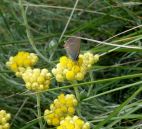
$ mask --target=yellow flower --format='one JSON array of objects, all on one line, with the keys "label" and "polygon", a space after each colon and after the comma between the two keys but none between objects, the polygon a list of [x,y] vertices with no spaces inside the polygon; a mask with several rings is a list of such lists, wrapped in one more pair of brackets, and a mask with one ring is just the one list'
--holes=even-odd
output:
[{"label": "yellow flower", "polygon": [[59,123],[60,122],[58,118],[56,118],[56,117],[52,119],[52,125],[53,125],[57,126]]},{"label": "yellow flower", "polygon": [[61,121],[59,127],[58,125],[57,129],[90,129],[90,124],[87,122],[85,122],[82,120],[77,116],[72,116],[74,117],[68,116],[63,120]]},{"label": "yellow flower", "polygon": [[60,58],[60,62],[55,66],[57,67],[52,69],[52,73],[53,73],[55,77],[58,82],[62,82],[66,80],[71,81],[77,80],[80,81],[84,79],[84,77],[91,66],[99,60],[99,55],[93,55],[92,53],[88,52],[87,52],[82,55],[83,54],[80,54],[78,59],[77,61],[73,61],[73,60],[65,56],[63,56]]},{"label": "yellow flower", "polygon": [[11,64],[11,70],[15,72],[18,70],[17,64],[16,63],[12,63],[14,64]]},{"label": "yellow flower", "polygon": [[22,73],[28,68],[31,67],[37,63],[38,59],[39,58],[35,55],[37,54],[25,52],[23,51],[19,51],[21,52],[18,52],[16,56],[12,56],[10,57],[8,62],[6,62],[7,67],[10,69],[14,72],[15,72],[16,76],[21,77]]},{"label": "yellow flower", "polygon": [[68,71],[66,74],[66,79],[71,81],[74,80],[75,76],[74,72],[72,71]]},{"label": "yellow flower", "polygon": [[63,78],[62,74],[57,74],[56,76],[56,80],[59,82],[63,82],[64,80],[64,76]]},{"label": "yellow flower", "polygon": [[76,76],[77,80],[79,80],[79,81],[84,79],[84,73],[82,72],[79,73],[78,72]]},{"label": "yellow flower", "polygon": [[75,112],[75,108],[77,105],[77,101],[74,95],[72,94],[68,94],[66,95],[62,94],[60,95],[59,95],[57,99],[54,100],[53,104],[50,105],[50,110],[46,109],[44,113],[44,118],[47,122],[49,125],[53,125],[55,126],[59,125],[60,121],[64,119],[67,116],[73,116]]},{"label": "yellow flower", "polygon": [[66,63],[68,59],[66,56],[62,56],[60,59],[60,61],[61,65],[66,66]]},{"label": "yellow flower", "polygon": [[69,114],[74,114],[75,112],[75,111],[74,107],[69,107],[68,110]]},{"label": "yellow flower", "polygon": [[28,68],[22,75],[22,77],[25,83],[26,88],[33,91],[43,91],[48,89],[50,84],[51,76],[51,75],[47,69],[34,69]]},{"label": "yellow flower", "polygon": [[10,121],[11,115],[4,110],[0,110],[0,129],[9,129],[10,128],[10,124],[8,123],[9,119]]},{"label": "yellow flower", "polygon": [[80,72],[80,67],[78,65],[74,65],[72,68],[72,72],[73,71],[76,73]]}]

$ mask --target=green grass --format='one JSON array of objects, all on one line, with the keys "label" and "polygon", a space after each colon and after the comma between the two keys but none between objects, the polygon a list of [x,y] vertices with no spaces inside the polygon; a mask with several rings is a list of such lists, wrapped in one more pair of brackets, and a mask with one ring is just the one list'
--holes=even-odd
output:
[{"label": "green grass", "polygon": [[[34,93],[28,91],[24,86],[23,80],[14,76],[14,75],[10,70],[6,68],[5,64],[9,57],[16,54],[19,51],[35,52],[39,57],[39,62],[36,67],[52,69],[56,64],[61,56],[66,54],[63,45],[67,38],[79,32],[81,33],[81,53],[88,51],[90,51],[95,54],[100,54],[100,61],[91,68],[88,72],[84,80],[79,82],[75,85],[71,85],[67,82],[63,83],[57,83],[53,77],[52,82],[49,90],[42,93],[41,100],[41,106],[42,116],[44,111],[60,93],[74,93],[73,86],[77,86],[80,93],[80,110],[82,118],[83,119],[90,122],[92,129],[142,129],[142,102],[141,98],[142,84],[142,63],[142,46],[141,48],[142,40],[142,13],[141,8],[142,4],[141,0],[133,0],[129,1],[119,0],[80,0],[75,7],[75,1],[67,0],[22,0],[21,4],[18,0],[2,0],[0,4],[0,90],[0,109],[5,109],[12,115],[11,124],[11,129],[39,129],[38,119],[36,117],[37,113],[36,98]],[[54,128],[46,124],[44,128]]]}]

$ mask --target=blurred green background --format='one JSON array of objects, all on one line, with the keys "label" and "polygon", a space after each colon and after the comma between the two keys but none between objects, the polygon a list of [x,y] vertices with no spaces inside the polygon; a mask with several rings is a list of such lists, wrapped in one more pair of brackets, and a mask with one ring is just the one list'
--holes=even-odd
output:
[{"label": "blurred green background", "polygon": [[[142,49],[141,45],[142,37],[142,4],[141,0],[79,0],[72,16],[70,15],[76,2],[75,0],[21,0],[22,2],[21,7],[18,0],[1,0],[0,3],[0,109],[4,109],[12,114],[11,129],[37,129],[39,128],[36,116],[36,97],[29,92],[25,95],[20,93],[27,91],[25,87],[22,79],[16,77],[10,70],[6,68],[5,64],[9,57],[14,55],[19,51],[25,51],[37,53],[40,59],[36,67],[52,69],[56,64],[61,56],[65,55],[66,53],[63,47],[64,41],[66,41],[68,36],[74,35],[78,32],[80,32],[82,37],[81,46],[81,53],[88,51],[90,51],[95,54],[100,54],[100,61],[95,65],[92,68],[87,74],[86,78],[82,81],[78,81],[81,99],[81,110],[82,118],[91,123],[91,128],[98,129],[141,129],[142,116],[141,112],[142,100],[142,96],[139,89],[142,83],[141,79],[142,63]],[[42,93],[42,111],[44,111],[55,98],[61,93],[75,93],[71,88],[65,89],[64,87],[60,90],[54,90]],[[57,83],[54,78],[52,80],[51,88],[53,88],[70,85],[68,82],[62,83]],[[25,24],[24,18],[24,14],[26,14],[27,24]],[[69,20],[69,23],[64,34],[63,31]],[[54,128],[47,125],[46,128]],[[24,12],[22,14],[22,7]],[[108,43],[110,44],[104,44],[104,42]],[[64,36],[61,38],[61,34]]]}]

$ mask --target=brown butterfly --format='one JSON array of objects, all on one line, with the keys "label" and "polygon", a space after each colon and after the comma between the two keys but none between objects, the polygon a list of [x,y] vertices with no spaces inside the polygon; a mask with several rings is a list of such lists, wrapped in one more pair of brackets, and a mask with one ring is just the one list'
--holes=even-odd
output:
[{"label": "brown butterfly", "polygon": [[[67,54],[72,60],[77,61],[78,59],[78,58],[80,51],[80,44],[81,40],[80,39],[75,37],[72,37],[68,39],[64,45],[65,51],[66,49]],[[80,33],[79,33],[75,36],[80,36]]]}]

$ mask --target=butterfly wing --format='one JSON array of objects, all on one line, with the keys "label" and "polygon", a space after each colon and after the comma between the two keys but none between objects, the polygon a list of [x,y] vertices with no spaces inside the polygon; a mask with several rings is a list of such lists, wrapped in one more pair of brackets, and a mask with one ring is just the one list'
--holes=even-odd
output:
[{"label": "butterfly wing", "polygon": [[[66,41],[66,42],[64,46],[68,55],[72,60],[76,61],[78,58],[80,51],[80,39],[78,38],[72,37],[70,38]],[[80,34],[76,35],[79,36],[79,35]]]}]

